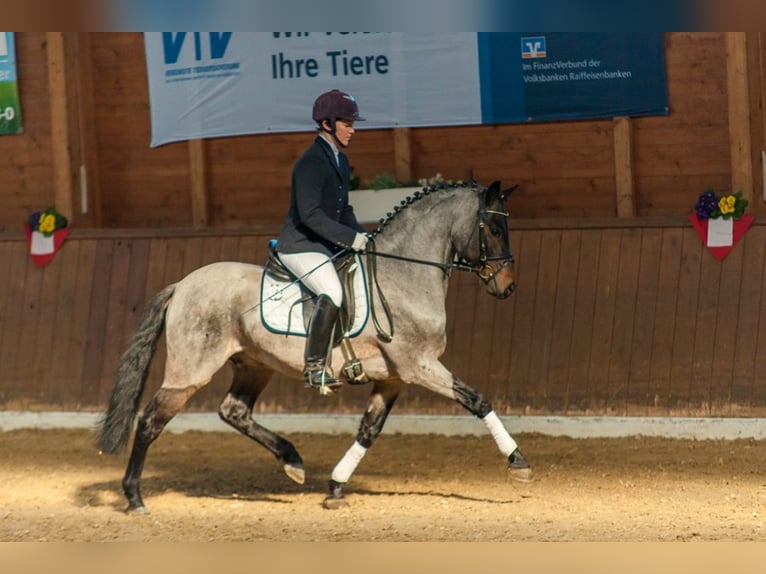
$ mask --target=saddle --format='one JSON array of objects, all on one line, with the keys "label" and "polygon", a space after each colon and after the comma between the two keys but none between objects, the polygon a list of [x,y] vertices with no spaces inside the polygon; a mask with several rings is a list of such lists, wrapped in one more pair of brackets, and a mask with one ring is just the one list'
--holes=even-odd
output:
[{"label": "saddle", "polygon": [[[307,337],[308,324],[313,312],[315,295],[303,286],[302,282],[280,262],[276,252],[277,241],[272,239],[269,243],[269,252],[261,284],[260,305],[262,323],[269,331],[279,334]],[[361,374],[361,365],[355,357],[349,340],[360,334],[366,325],[369,312],[369,302],[364,268],[359,254],[349,254],[333,261],[342,285],[344,294],[334,333],[333,347],[341,346],[347,363],[343,366],[344,374],[349,363],[356,363]]]}]

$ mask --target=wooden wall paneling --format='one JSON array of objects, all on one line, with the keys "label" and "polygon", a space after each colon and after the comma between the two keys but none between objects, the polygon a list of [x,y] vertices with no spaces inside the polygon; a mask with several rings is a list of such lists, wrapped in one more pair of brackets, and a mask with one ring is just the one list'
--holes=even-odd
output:
[{"label": "wooden wall paneling", "polygon": [[[739,302],[736,323],[736,338],[732,355],[732,379],[730,393],[730,404],[733,408],[732,415],[748,414],[752,406],[757,357],[759,353],[760,332],[759,328],[760,312],[763,302],[761,289],[764,279],[764,267],[766,263],[766,230],[761,227],[753,227],[748,232],[745,238],[736,249],[742,249],[742,267],[741,282],[737,296]],[[733,297],[733,293],[723,294],[729,297]]]},{"label": "wooden wall paneling", "polygon": [[202,245],[200,263],[200,267],[217,262],[222,261],[221,248],[221,237],[210,236],[212,237],[206,237]]},{"label": "wooden wall paneling", "polygon": [[[85,371],[85,366],[89,361],[88,352],[90,316],[92,305],[91,298],[94,288],[94,270],[97,264],[104,265],[103,261],[97,261],[98,240],[79,240],[71,239],[67,242],[77,242],[79,249],[76,268],[74,295],[69,315],[71,319],[71,333],[67,345],[67,354],[58,369],[58,374],[65,387],[62,391],[66,401],[62,404],[71,409],[87,406],[93,403],[83,402],[81,390]],[[72,245],[68,245],[63,248],[68,249]]]},{"label": "wooden wall paneling", "polygon": [[673,361],[670,380],[673,406],[680,410],[678,414],[689,415],[692,407],[690,399],[695,368],[694,364],[695,338],[697,329],[700,292],[700,279],[702,272],[702,257],[712,257],[704,248],[696,232],[692,228],[684,231],[682,240],[681,265],[678,287],[676,322],[673,344]]},{"label": "wooden wall paneling", "polygon": [[706,249],[702,256],[699,280],[699,296],[697,312],[697,320],[694,336],[694,340],[692,377],[689,396],[692,409],[697,409],[697,414],[707,416],[712,414],[713,358],[718,336],[716,331],[718,315],[718,307],[721,284],[721,265]]},{"label": "wooden wall paneling", "polygon": [[553,316],[550,349],[550,355],[547,378],[547,408],[554,412],[565,413],[568,409],[568,395],[572,337],[575,327],[574,322],[577,279],[580,272],[579,261],[581,252],[582,234],[581,230],[566,230],[561,233],[561,241],[557,275],[555,281],[556,292],[553,307]]},{"label": "wooden wall paneling", "polygon": [[261,257],[261,250],[263,249],[268,250],[268,242],[269,240],[259,236],[243,236],[240,241],[239,248],[239,255],[238,260],[243,262],[261,265],[266,263],[266,256]]},{"label": "wooden wall paneling", "polygon": [[561,232],[545,233],[542,238],[538,266],[537,289],[534,307],[534,320],[532,328],[532,345],[530,351],[529,366],[527,386],[533,409],[544,409],[549,406],[549,372],[551,356],[552,335],[554,322],[554,311],[557,292],[557,280],[559,269],[562,238]]},{"label": "wooden wall paneling", "polygon": [[12,361],[4,364],[4,368],[8,368],[12,374],[13,378],[10,390],[21,398],[31,385],[34,389],[33,394],[37,394],[40,384],[32,379],[33,364],[35,353],[35,344],[37,333],[41,327],[41,311],[39,302],[41,297],[42,281],[45,269],[37,268],[27,256],[25,268],[21,271],[24,278],[19,285],[22,289],[17,293],[18,298],[16,304],[20,306],[22,323],[24,327],[17,333],[18,341],[18,347]]},{"label": "wooden wall paneling", "polygon": [[127,347],[130,335],[125,323],[128,310],[128,303],[132,253],[132,241],[125,239],[113,241],[111,272],[104,286],[107,290],[107,299],[103,347],[100,356],[92,358],[99,361],[100,365],[96,380],[92,382],[93,387],[92,391],[96,397],[103,399],[107,397],[111,386],[112,377],[120,357]]},{"label": "wooden wall paneling", "polygon": [[35,329],[34,319],[33,315],[27,315],[23,305],[27,274],[27,265],[31,265],[24,241],[12,242],[9,263],[7,268],[8,278],[6,300],[2,303],[5,305],[2,347],[0,349],[0,363],[3,367],[3,376],[5,383],[0,390],[6,402],[12,399],[18,392],[23,383],[17,380],[16,363],[20,349],[21,329]]},{"label": "wooden wall paneling", "polygon": [[[148,238],[136,238],[128,243],[130,260],[125,309],[125,315],[123,323],[122,348],[123,350],[137,329],[147,298],[152,295],[146,291],[149,272],[151,247],[152,240]],[[106,380],[112,381],[109,375]]]},{"label": "wooden wall paneling", "polygon": [[734,360],[736,348],[739,312],[742,301],[740,294],[742,280],[744,248],[741,244],[735,249],[721,263],[720,286],[718,294],[717,315],[715,322],[715,346],[713,350],[713,364],[711,370],[711,393],[710,401],[714,412],[718,415],[731,415],[731,390],[735,365]]},{"label": "wooden wall paneling", "polygon": [[39,322],[35,340],[31,344],[31,360],[23,379],[35,387],[38,402],[46,405],[50,400],[49,388],[51,375],[57,371],[51,366],[50,360],[56,346],[66,342],[57,340],[59,329],[66,330],[68,326],[67,316],[60,324],[56,320],[59,308],[63,305],[61,296],[65,289],[63,275],[68,272],[65,266],[65,257],[62,249],[50,264],[38,270],[40,275],[41,287],[36,305],[39,310]]},{"label": "wooden wall paneling", "polygon": [[657,304],[661,296],[659,292],[659,280],[661,260],[663,229],[642,229],[641,233],[640,254],[638,270],[637,287],[634,315],[633,337],[628,365],[629,369],[627,400],[628,412],[632,415],[647,415],[654,399],[650,392],[651,366],[652,362],[653,340],[655,329],[654,325]]},{"label": "wooden wall paneling", "polygon": [[220,253],[220,259],[223,261],[239,261],[239,250],[240,238],[236,236],[226,236],[221,238]]},{"label": "wooden wall paneling", "polygon": [[67,391],[71,382],[66,379],[67,358],[72,353],[73,343],[81,333],[76,333],[76,323],[74,315],[77,296],[77,279],[79,271],[80,253],[82,242],[75,240],[68,240],[56,255],[55,261],[61,268],[60,286],[54,293],[56,300],[55,309],[49,320],[53,328],[50,344],[46,346],[44,342],[38,342],[38,351],[43,350],[36,360],[45,365],[45,402],[50,405],[65,405],[71,398]]},{"label": "wooden wall paneling", "polygon": [[[104,398],[99,395],[105,354],[109,348],[108,338],[110,302],[116,295],[112,290],[112,268],[115,261],[115,252],[117,240],[99,240],[96,245],[95,259],[92,269],[92,284],[84,353],[82,375],[80,383],[78,399],[83,404],[91,404]],[[120,288],[115,285],[116,290]]]},{"label": "wooden wall paneling", "polygon": [[593,322],[593,332],[589,363],[590,410],[595,414],[607,414],[610,403],[609,372],[615,313],[622,231],[618,229],[603,230],[600,244],[597,285],[595,293],[595,314]]},{"label": "wooden wall paneling", "polygon": [[615,413],[629,414],[628,404],[631,393],[630,386],[630,366],[634,340],[634,328],[636,320],[640,254],[642,234],[640,229],[623,229],[621,239],[620,252],[635,254],[631,257],[620,257],[618,264],[617,288],[615,301],[614,322],[612,333],[612,346],[609,358],[608,381],[608,400],[607,407]]},{"label": "wooden wall paneling", "polygon": [[184,238],[173,238],[168,240],[166,249],[165,270],[164,282],[166,285],[180,281],[187,273],[185,265],[187,243]]},{"label": "wooden wall paneling", "polygon": [[650,387],[649,385],[650,415],[666,412],[673,407],[672,400],[674,389],[671,370],[674,359],[673,343],[675,334],[679,298],[687,295],[679,290],[683,236],[679,229],[661,229],[662,240],[661,251],[658,257],[657,299],[654,310],[651,359],[649,370]]},{"label": "wooden wall paneling", "polygon": [[[755,347],[754,369],[748,374],[752,378],[751,405],[754,413],[762,417],[766,406],[766,353],[764,349],[766,345],[766,280],[760,284],[760,304],[757,315],[757,337],[754,343]],[[766,242],[765,231],[757,227],[748,232],[748,237],[751,233],[761,241]],[[762,270],[766,265],[766,260],[760,260],[753,258],[752,265],[760,265]],[[748,243],[755,240],[747,238]]]},{"label": "wooden wall paneling", "polygon": [[590,382],[589,373],[595,314],[595,303],[599,270],[599,258],[603,233],[599,230],[586,230],[581,232],[578,260],[578,272],[574,286],[573,323],[569,353],[569,369],[567,378],[566,399],[567,414],[584,415],[590,407]]},{"label": "wooden wall paneling", "polygon": [[517,287],[513,296],[515,300],[514,304],[516,312],[513,317],[513,327],[514,339],[510,351],[508,373],[507,403],[510,408],[517,410],[525,410],[531,408],[529,372],[530,358],[533,345],[532,333],[534,328],[536,301],[538,286],[538,263],[540,258],[542,231],[525,231],[518,242],[516,272],[517,270]]}]

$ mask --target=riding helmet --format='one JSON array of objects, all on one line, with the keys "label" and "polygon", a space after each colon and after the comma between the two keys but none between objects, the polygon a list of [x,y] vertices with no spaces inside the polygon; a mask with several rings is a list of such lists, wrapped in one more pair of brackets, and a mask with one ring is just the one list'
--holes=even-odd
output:
[{"label": "riding helmet", "polygon": [[314,103],[312,117],[315,122],[320,123],[325,120],[330,120],[333,124],[338,119],[345,119],[357,121],[365,121],[365,118],[360,116],[358,106],[353,96],[338,89],[334,89],[318,96]]}]

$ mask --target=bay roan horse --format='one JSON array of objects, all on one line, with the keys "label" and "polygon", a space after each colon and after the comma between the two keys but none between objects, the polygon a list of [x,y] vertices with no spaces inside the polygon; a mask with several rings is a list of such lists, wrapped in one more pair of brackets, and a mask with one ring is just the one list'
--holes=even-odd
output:
[{"label": "bay roan horse", "polygon": [[[345,505],[343,487],[378,436],[403,384],[419,385],[455,401],[484,422],[505,458],[512,479],[531,480],[531,468],[486,398],[449,371],[438,359],[445,350],[447,320],[445,306],[450,270],[472,270],[482,279],[491,295],[503,300],[515,289],[513,259],[509,246],[506,199],[512,189],[502,190],[498,181],[486,189],[474,184],[425,188],[395,208],[374,232],[374,250],[365,267],[369,278],[372,266],[379,290],[370,293],[371,303],[381,304],[384,295],[395,332],[392,338],[377,321],[369,321],[352,345],[371,383],[371,392],[355,441],[334,468],[329,481],[329,494],[322,504],[329,509]],[[99,424],[98,446],[102,452],[117,453],[128,443],[151,362],[161,333],[166,332],[166,362],[163,382],[138,419],[133,446],[122,483],[130,511],[146,512],[140,491],[140,478],[149,446],[195,392],[210,382],[215,373],[228,361],[233,369],[233,382],[218,411],[224,421],[274,454],[292,481],[304,483],[303,460],[291,442],[253,421],[252,407],[276,370],[294,379],[302,379],[304,337],[278,335],[264,328],[257,310],[263,267],[237,262],[217,262],[198,269],[154,295],[145,310],[138,327],[118,367],[107,410]],[[333,364],[342,363],[341,349],[335,348]]]}]

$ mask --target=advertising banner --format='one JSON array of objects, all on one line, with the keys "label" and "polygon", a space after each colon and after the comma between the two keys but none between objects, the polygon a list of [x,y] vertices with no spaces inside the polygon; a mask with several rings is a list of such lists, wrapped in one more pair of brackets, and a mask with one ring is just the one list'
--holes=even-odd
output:
[{"label": "advertising banner", "polygon": [[16,68],[14,32],[0,32],[0,134],[17,134],[23,131],[22,127],[19,100]]},{"label": "advertising banner", "polygon": [[150,94],[153,146],[186,139],[311,130],[311,105],[318,94],[336,87],[354,95],[367,122],[359,127],[376,128],[464,125],[543,121],[668,113],[662,33],[623,34],[579,33],[484,33],[326,32],[153,32],[144,34]]}]

